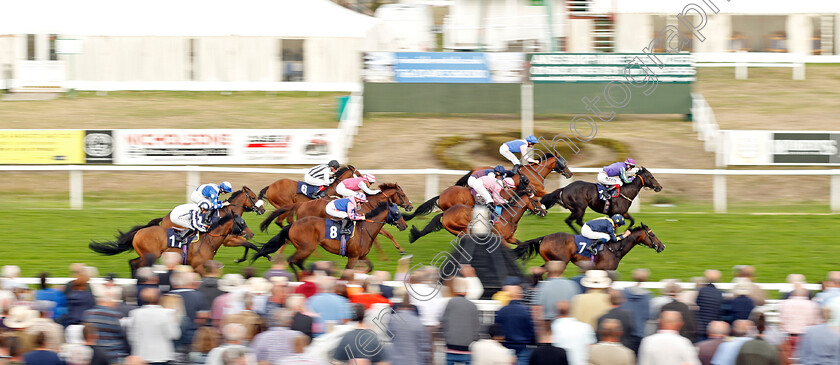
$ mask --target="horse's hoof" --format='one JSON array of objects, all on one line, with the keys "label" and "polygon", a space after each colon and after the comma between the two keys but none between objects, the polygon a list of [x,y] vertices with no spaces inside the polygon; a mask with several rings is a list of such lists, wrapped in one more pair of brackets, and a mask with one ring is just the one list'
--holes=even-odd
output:
[{"label": "horse's hoof", "polygon": [[408,253],[405,251],[400,251],[400,253],[399,251],[400,255],[405,255]]},{"label": "horse's hoof", "polygon": [[270,255],[265,255],[266,259],[270,262],[272,261],[272,259]]},{"label": "horse's hoof", "polygon": [[246,260],[244,259],[237,259],[233,262],[238,263],[240,263]]}]

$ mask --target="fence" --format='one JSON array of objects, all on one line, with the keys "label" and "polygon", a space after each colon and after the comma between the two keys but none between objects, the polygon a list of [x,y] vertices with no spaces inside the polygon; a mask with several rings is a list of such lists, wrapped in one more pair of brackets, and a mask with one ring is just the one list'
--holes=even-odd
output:
[{"label": "fence", "polygon": [[[293,174],[301,177],[308,169],[215,167],[195,166],[108,166],[86,165],[58,165],[36,166],[2,165],[0,171],[65,171],[69,172],[70,209],[83,209],[83,171],[108,171],[113,172],[126,171],[149,172],[186,172],[186,199],[189,200],[189,195],[199,184],[201,172],[248,173],[283,174]],[[661,169],[651,168],[650,171],[655,174],[696,175],[713,175],[713,204],[715,213],[727,213],[727,205],[726,180],[728,176],[830,176],[830,208],[832,212],[840,212],[840,169],[780,170],[735,170],[713,169]],[[468,172],[464,170],[425,169],[363,169],[367,173],[390,175],[426,175],[425,195],[426,200],[439,194],[439,175],[461,176]],[[601,169],[595,168],[570,168],[573,173],[597,173]],[[638,196],[630,212],[639,212]],[[562,183],[567,181],[560,177]]]}]

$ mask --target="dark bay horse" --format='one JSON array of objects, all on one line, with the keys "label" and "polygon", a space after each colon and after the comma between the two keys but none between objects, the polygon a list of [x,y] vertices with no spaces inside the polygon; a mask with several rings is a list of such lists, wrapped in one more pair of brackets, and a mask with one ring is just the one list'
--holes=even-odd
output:
[{"label": "dark bay horse", "polygon": [[619,196],[611,199],[608,211],[604,212],[605,202],[599,198],[596,184],[582,181],[576,181],[563,188],[558,189],[542,197],[541,202],[546,208],[550,208],[555,204],[559,204],[572,212],[565,220],[566,224],[576,233],[580,233],[571,222],[575,221],[581,228],[584,224],[583,219],[587,206],[597,213],[609,215],[620,214],[631,221],[627,229],[634,227],[635,220],[628,212],[629,207],[642,188],[649,188],[658,193],[663,188],[649,171],[642,167],[632,182],[621,187]]},{"label": "dark bay horse", "polygon": [[[573,174],[568,167],[566,160],[561,156],[556,156],[550,153],[543,156],[535,156],[538,162],[533,164],[523,165],[519,173],[525,175],[528,181],[532,184],[535,189],[537,197],[541,197],[548,193],[545,190],[545,179],[552,171],[560,173],[567,178],[572,178]],[[457,181],[455,185],[460,186],[467,186],[467,181],[470,175],[478,170],[493,168],[488,166],[476,168],[472,170]]]},{"label": "dark bay horse", "polygon": [[[298,219],[303,217],[310,216],[324,218],[328,218],[325,208],[331,200],[323,199],[317,199],[299,203],[277,209],[268,216],[260,225],[261,231],[266,231],[270,224],[276,217],[289,211],[289,217],[293,223],[295,214]],[[382,202],[389,202],[403,208],[407,211],[413,210],[413,206],[402,188],[396,183],[383,183],[378,186],[380,193],[374,195],[368,196],[369,203],[375,206]],[[384,236],[391,240],[401,254],[405,254],[404,249],[400,246],[391,233],[382,229],[379,234]],[[377,247],[380,254],[384,255],[384,252],[378,242],[378,240],[374,240],[374,245]],[[274,222],[279,226],[281,226],[280,222]]]},{"label": "dark bay horse", "polygon": [[[228,205],[218,210],[220,216],[235,214],[241,216],[246,211],[255,213],[260,216],[266,212],[262,202],[258,199],[256,194],[247,186],[243,186],[241,190],[233,192],[227,200]],[[176,227],[170,220],[170,215],[168,214],[160,219],[160,226],[166,229]],[[242,257],[235,260],[236,264],[246,260],[250,246],[245,246],[245,250]],[[154,222],[154,220],[149,222]]]},{"label": "dark bay horse", "polygon": [[[523,242],[513,250],[517,258],[527,261],[537,252],[546,262],[556,260],[574,263],[579,266],[579,262],[589,262],[590,259],[577,253],[577,246],[574,240],[574,235],[562,232],[558,232]],[[639,227],[630,229],[631,234],[617,242],[605,244],[606,249],[596,254],[593,269],[606,270],[616,270],[621,259],[627,255],[631,249],[637,245],[642,244],[653,249],[658,253],[665,249],[665,245],[658,239],[650,228],[642,223]]]},{"label": "dark bay horse", "polygon": [[[255,250],[259,248],[247,241],[255,234],[250,230],[244,220],[238,214],[228,214],[213,223],[207,233],[201,233],[197,242],[191,243],[188,248],[187,262],[199,274],[204,275],[204,263],[212,258],[221,246],[245,246]],[[93,241],[88,245],[91,250],[104,255],[113,255],[134,249],[139,256],[128,261],[133,275],[145,254],[153,254],[156,259],[168,251],[181,253],[181,249],[167,247],[167,229],[154,223],[154,225],[137,226],[125,233],[121,232],[117,235],[115,241],[99,242]]]},{"label": "dark bay horse", "polygon": [[[266,199],[274,208],[279,208],[299,202],[303,202],[311,200],[310,198],[297,192],[297,186],[298,180],[286,179],[279,179],[261,190],[258,199]],[[335,181],[326,188],[326,196],[333,196],[337,195],[335,188],[339,182],[345,179],[362,175],[351,164],[338,169],[335,173]],[[280,222],[288,217],[288,214],[279,217]]]},{"label": "dark bay horse", "polygon": [[[404,220],[408,221],[419,215],[425,215],[430,213],[437,207],[444,211],[456,205],[464,205],[473,206],[476,202],[471,192],[471,188],[466,186],[466,181],[472,172],[462,178],[464,181],[464,185],[457,185],[451,186],[446,189],[439,195],[428,200],[420,205],[414,213],[409,214],[403,213]],[[519,174],[513,177],[514,183],[518,190],[530,190],[534,191],[535,187],[527,177],[523,180]],[[501,196],[506,199],[510,199],[513,195],[508,189],[503,189]]]},{"label": "dark bay horse", "polygon": [[[296,252],[288,258],[289,266],[296,276],[300,275],[297,269],[304,270],[303,263],[314,251],[319,245],[329,252],[339,256],[340,250],[340,241],[336,239],[327,239],[325,229],[325,218],[309,216],[304,217],[285,227],[275,236],[265,243],[251,259],[252,263],[261,256],[271,259],[269,255],[282,247],[289,241],[295,246]],[[404,230],[407,226],[395,204],[380,201],[374,208],[368,203],[363,204],[363,210],[370,210],[365,214],[366,220],[356,222],[355,233],[346,243],[347,268],[353,268],[358,260],[363,260],[372,268],[372,263],[367,257],[375,237],[386,223],[396,226],[400,231]]]},{"label": "dark bay horse", "polygon": [[[519,191],[513,202],[503,207],[500,217],[494,224],[495,233],[501,236],[502,240],[510,244],[514,244],[519,242],[514,236],[519,221],[527,209],[540,216],[545,216],[546,211],[539,202],[532,191]],[[421,231],[412,225],[409,237],[411,243],[431,232],[439,231],[442,227],[454,235],[469,234],[473,205],[456,205],[437,215]]]}]

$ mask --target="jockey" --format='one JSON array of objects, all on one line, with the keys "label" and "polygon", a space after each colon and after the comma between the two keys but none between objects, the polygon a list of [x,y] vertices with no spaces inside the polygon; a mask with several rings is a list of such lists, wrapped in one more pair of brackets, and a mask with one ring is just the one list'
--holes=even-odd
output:
[{"label": "jockey", "polygon": [[342,196],[347,197],[351,197],[353,196],[361,191],[368,195],[373,195],[377,194],[381,191],[376,189],[371,189],[369,184],[374,183],[376,180],[374,174],[365,174],[361,177],[355,177],[342,180],[336,187],[336,192]]},{"label": "jockey", "polygon": [[340,166],[337,160],[332,160],[327,164],[323,164],[312,167],[304,176],[304,182],[307,184],[320,187],[318,188],[319,194],[323,194],[328,186],[333,183],[334,179],[335,179],[334,174]]},{"label": "jockey", "polygon": [[632,182],[635,174],[638,170],[634,159],[629,158],[622,162],[617,162],[607,166],[603,167],[602,171],[598,173],[597,178],[598,182],[605,185],[608,189],[607,192],[611,192],[616,189],[620,192],[620,187],[624,184]]},{"label": "jockey", "polygon": [[359,192],[349,198],[343,198],[331,201],[327,205],[325,209],[327,214],[333,217],[341,218],[341,234],[350,234],[352,225],[351,221],[365,220],[365,216],[357,213],[356,211],[360,208],[360,203],[367,202],[367,196],[363,193]]},{"label": "jockey", "polygon": [[205,200],[198,204],[190,203],[179,205],[172,210],[169,216],[171,221],[175,226],[174,228],[177,232],[177,237],[178,241],[184,243],[185,238],[195,231],[206,232],[210,229],[205,220],[206,213],[210,211],[211,205],[209,201]]},{"label": "jockey", "polygon": [[201,185],[192,192],[189,199],[195,204],[199,204],[203,201],[209,201],[211,209],[218,209],[229,204],[228,202],[221,202],[219,197],[221,194],[232,193],[232,186],[230,182],[224,181],[218,185],[210,183]]},{"label": "jockey", "polygon": [[[492,182],[491,189],[498,189],[499,192],[501,188],[499,184],[496,180],[497,178],[508,177],[513,175],[512,171],[506,170],[503,166],[499,165],[491,169],[476,170],[467,180],[467,185],[474,190],[484,200],[485,204],[491,204],[494,199],[487,187],[487,183]],[[485,180],[488,175],[491,178]],[[511,186],[513,186],[512,179],[511,180]],[[501,197],[497,197],[502,201]]]},{"label": "jockey", "polygon": [[[595,241],[592,245],[587,248],[593,255],[597,255],[597,248],[598,244],[608,242],[615,242],[621,239],[615,235],[615,228],[625,225],[625,221],[622,215],[618,214],[615,214],[610,217],[608,216],[594,219],[587,222],[581,227],[581,235]],[[629,231],[625,231],[621,238],[627,237],[630,233]]]},{"label": "jockey", "polygon": [[[520,153],[523,157],[527,156],[528,149],[531,148],[538,143],[537,137],[530,135],[524,139],[512,140],[501,145],[499,149],[499,153],[514,164],[513,172],[518,174],[520,166],[520,160],[513,153]],[[530,157],[527,157],[527,163],[537,163],[537,161]]]}]

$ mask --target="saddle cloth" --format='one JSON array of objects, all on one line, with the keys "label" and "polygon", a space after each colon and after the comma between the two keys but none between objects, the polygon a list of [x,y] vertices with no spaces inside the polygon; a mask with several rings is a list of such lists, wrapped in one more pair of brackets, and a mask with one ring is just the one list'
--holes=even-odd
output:
[{"label": "saddle cloth", "polygon": [[[182,244],[178,239],[177,231],[172,228],[167,228],[167,247],[174,248],[181,248]],[[187,243],[197,242],[200,236],[196,233],[192,233],[191,235],[186,237]]]},{"label": "saddle cloth", "polygon": [[346,256],[346,243],[349,239],[355,232],[356,227],[354,223],[351,229],[351,235],[344,234],[340,234],[341,222],[331,219],[325,219],[325,239],[338,240],[341,242],[340,249],[340,256]]},{"label": "saddle cloth", "polygon": [[574,241],[576,245],[576,251],[575,253],[583,256],[588,258],[592,257],[591,253],[585,248],[588,246],[594,244],[594,240],[585,237],[581,235],[574,235]]},{"label": "saddle cloth", "polygon": [[301,181],[297,181],[297,193],[303,194],[311,199],[316,199],[319,190],[319,186],[311,185]]}]

